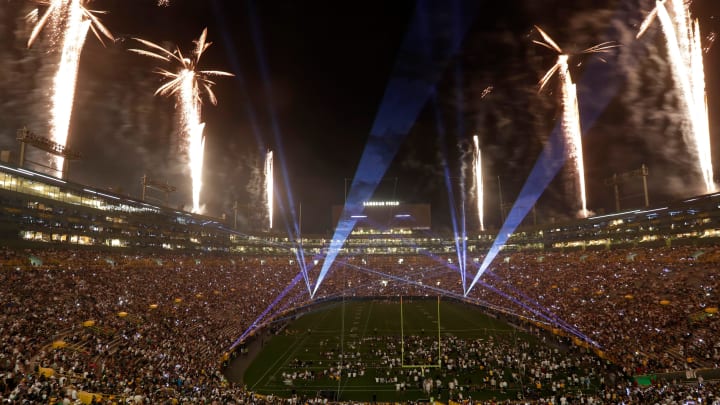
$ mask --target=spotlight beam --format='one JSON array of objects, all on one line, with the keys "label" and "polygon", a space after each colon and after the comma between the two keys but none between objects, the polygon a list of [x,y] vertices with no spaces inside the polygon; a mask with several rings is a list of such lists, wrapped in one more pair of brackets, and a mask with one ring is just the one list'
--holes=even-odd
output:
[{"label": "spotlight beam", "polygon": [[[490,266],[500,250],[534,205],[542,193],[563,166],[565,159],[562,146],[563,142],[561,126],[559,122],[552,131],[549,140],[534,166],[519,195],[501,229],[466,292],[466,297],[481,276]],[[592,60],[589,64],[578,85],[578,104],[582,104],[581,127],[589,130],[616,94],[622,83],[616,54],[610,54],[602,64],[599,60]],[[608,36],[620,39],[621,34],[616,31],[611,31]],[[638,51],[639,46],[635,42],[631,47],[631,52]],[[627,16],[618,15],[618,18],[627,19]],[[616,14],[626,14],[622,10]],[[619,7],[619,11],[625,7]]]},{"label": "spotlight beam", "polygon": [[455,195],[451,179],[450,171],[447,160],[448,154],[445,141],[446,133],[439,106],[434,93],[432,99],[435,115],[435,125],[439,140],[444,178],[449,206],[451,224],[453,229],[454,244],[458,262],[458,271],[460,275],[463,288],[465,292],[466,284],[466,263],[463,259],[463,249],[460,243],[461,236],[458,230],[458,223],[455,199]]},{"label": "spotlight beam", "polygon": [[[261,77],[267,108],[269,114],[272,132],[282,179],[289,212],[289,220],[287,215],[283,215],[289,238],[295,246],[299,266],[309,293],[311,293],[311,287],[307,268],[305,264],[305,256],[302,244],[298,241],[301,239],[299,223],[292,190],[289,179],[283,145],[283,137],[276,111],[267,61],[264,50],[264,44],[259,18],[252,0],[246,0],[246,6],[248,11],[251,35],[255,48],[258,66]],[[278,199],[278,207],[286,214],[285,205]]]},{"label": "spotlight beam", "polygon": [[[459,49],[461,42],[474,19],[479,2],[467,0],[455,0],[452,4],[464,10],[459,21],[447,17],[448,2],[440,0],[419,0],[404,40],[391,78],[388,84],[352,183],[350,191],[340,220],[334,233],[328,253],[315,284],[312,295],[314,295],[330,269],[339,251],[357,222],[350,217],[359,214],[362,208],[362,202],[368,200],[372,195],[402,143],[433,91],[451,57]],[[463,35],[452,35],[454,29]]]},{"label": "spotlight beam", "polygon": [[[229,32],[226,18],[219,0],[212,0],[212,6],[214,14],[222,33],[222,39],[226,46],[224,48],[239,88],[244,99],[245,110],[258,148],[258,153],[262,154],[266,152],[265,143],[260,128],[256,111],[249,94],[246,81],[243,72],[238,55],[233,50],[238,48]],[[286,222],[286,229],[295,250],[295,254],[299,268],[303,275],[308,294],[312,291],[307,273],[304,250],[302,246],[293,235],[290,225]],[[284,206],[281,198],[276,201],[281,212],[285,212]],[[299,233],[299,225],[298,228],[298,238],[302,237]]]}]

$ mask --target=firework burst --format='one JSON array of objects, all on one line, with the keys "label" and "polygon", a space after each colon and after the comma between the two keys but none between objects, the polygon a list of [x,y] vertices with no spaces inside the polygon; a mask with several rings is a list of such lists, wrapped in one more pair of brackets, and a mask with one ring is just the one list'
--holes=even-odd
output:
[{"label": "firework burst", "polygon": [[[114,41],[112,33],[105,27],[96,15],[99,14],[106,14],[106,11],[92,10],[87,7],[92,0],[33,0],[36,5],[47,7],[46,12],[40,17],[39,9],[34,9],[27,15],[27,19],[35,24],[28,40],[27,46],[30,47],[35,41],[43,30],[47,25],[51,25],[51,37],[56,38],[66,32],[73,26],[86,21],[91,29],[100,42],[104,44],[103,37]],[[62,30],[65,25],[66,31]]]},{"label": "firework burst", "polygon": [[[700,30],[698,21],[691,18],[688,2],[680,0],[656,0],[656,6],[648,15],[641,25],[637,37],[641,37],[657,17],[660,22],[667,46],[669,61],[676,86],[680,93],[680,100],[685,111],[685,117],[683,125],[683,136],[692,145],[692,152],[697,156],[698,169],[702,175],[707,194],[716,191],[713,174],[708,117],[705,88],[705,81]],[[669,12],[666,4],[671,6]]]},{"label": "firework burst", "polygon": [[[548,71],[539,82],[541,91],[557,71],[560,78],[563,110],[562,119],[562,130],[568,150],[568,157],[574,164],[578,194],[581,206],[579,215],[584,218],[588,216],[585,186],[585,181],[579,110],[578,106],[576,86],[573,82],[569,71],[568,60],[570,55],[564,54],[562,50],[552,38],[540,28],[535,27],[542,37],[543,41],[533,40],[533,42],[558,53],[558,60]],[[604,53],[617,46],[610,42],[605,42],[586,49],[580,53]]]},{"label": "firework burst", "polygon": [[201,212],[200,195],[202,187],[202,173],[204,157],[204,124],[201,120],[202,93],[205,93],[212,104],[217,104],[217,99],[211,88],[215,83],[210,77],[223,76],[234,76],[230,73],[214,70],[198,70],[198,65],[203,54],[212,43],[207,41],[207,29],[204,29],[200,37],[195,42],[195,47],[190,57],[186,57],[178,48],[171,52],[161,46],[146,40],[136,38],[134,39],[149,49],[129,49],[133,52],[169,63],[174,63],[178,64],[178,70],[174,72],[159,67],[154,71],[168,80],[156,90],[155,94],[163,96],[176,96],[180,114],[180,125],[185,138],[185,144],[188,154],[192,185],[193,212],[197,213]]},{"label": "firework burst", "polygon": [[[28,14],[27,19],[35,24],[28,40],[27,47],[32,46],[43,31],[48,31],[51,48],[60,48],[60,59],[57,70],[52,81],[52,87],[50,91],[51,108],[50,127],[50,136],[53,141],[65,147],[67,140],[75,93],[80,56],[89,29],[104,44],[103,37],[114,41],[113,35],[100,21],[96,15],[105,12],[87,9],[90,0],[36,0],[36,4],[47,8],[41,17],[39,10],[35,9]],[[64,157],[55,156],[55,168],[62,174],[64,163]]]}]

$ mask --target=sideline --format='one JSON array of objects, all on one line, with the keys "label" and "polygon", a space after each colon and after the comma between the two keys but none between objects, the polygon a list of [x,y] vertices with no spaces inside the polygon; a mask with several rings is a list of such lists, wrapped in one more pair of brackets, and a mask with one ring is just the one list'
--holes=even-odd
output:
[{"label": "sideline", "polygon": [[241,352],[234,357],[230,359],[227,365],[223,371],[224,375],[228,381],[237,384],[244,385],[243,377],[249,366],[261,351],[265,341],[267,341],[269,337],[267,331],[261,329],[260,333],[253,338],[246,341],[245,351],[243,351],[236,349],[235,353]]}]

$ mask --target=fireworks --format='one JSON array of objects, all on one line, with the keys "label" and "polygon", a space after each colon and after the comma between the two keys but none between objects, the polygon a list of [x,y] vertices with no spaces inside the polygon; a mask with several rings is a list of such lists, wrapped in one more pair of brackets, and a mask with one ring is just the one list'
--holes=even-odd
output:
[{"label": "fireworks", "polygon": [[273,152],[269,150],[266,154],[264,169],[265,183],[265,189],[267,214],[269,222],[269,228],[267,229],[272,229],[273,223],[273,156]]},{"label": "fireworks", "polygon": [[494,88],[491,84],[490,86],[488,86],[482,91],[481,95],[481,99],[484,98],[492,92]]},{"label": "fireworks", "polygon": [[[53,141],[65,147],[67,141],[70,121],[75,93],[80,56],[88,30],[92,30],[101,43],[103,35],[113,41],[113,35],[99,20],[95,15],[103,12],[86,9],[89,0],[40,0],[35,3],[48,7],[40,19],[38,10],[32,11],[28,16],[28,20],[33,20],[35,24],[28,41],[28,47],[32,46],[43,28],[48,28],[52,47],[59,46],[61,53],[57,71],[52,81],[51,98],[50,136]],[[55,168],[62,173],[64,161],[63,157],[55,156]]]},{"label": "fireworks", "polygon": [[173,72],[160,68],[155,71],[168,80],[157,89],[155,94],[165,96],[176,96],[180,112],[180,126],[185,137],[192,183],[192,195],[193,205],[192,212],[197,213],[201,212],[200,195],[202,187],[202,174],[204,155],[204,125],[201,121],[201,90],[205,92],[213,105],[217,104],[217,100],[211,88],[216,83],[209,78],[215,76],[234,76],[230,73],[213,70],[197,70],[202,55],[212,43],[207,41],[207,29],[204,29],[198,40],[194,41],[195,45],[191,58],[185,57],[178,47],[172,52],[156,44],[146,40],[134,38],[149,49],[130,49],[130,51],[167,62],[176,62],[179,66],[178,72]]},{"label": "fireworks", "polygon": [[56,39],[71,30],[77,25],[81,23],[89,23],[89,27],[100,41],[103,42],[102,37],[104,36],[110,40],[114,40],[112,33],[104,26],[96,16],[96,14],[104,14],[105,11],[91,10],[86,7],[91,0],[35,0],[34,2],[39,5],[48,7],[42,17],[38,18],[39,14],[37,9],[32,10],[28,15],[28,20],[34,21],[35,25],[28,41],[28,48],[32,45],[46,25],[51,24],[51,36]]},{"label": "fireworks", "polygon": [[[680,93],[680,100],[686,113],[683,128],[683,135],[694,147],[694,152],[697,157],[698,168],[703,177],[707,193],[712,193],[716,190],[713,175],[707,105],[705,91],[705,81],[702,54],[701,36],[698,21],[691,18],[688,3],[680,0],[657,0],[655,9],[644,20],[637,35],[638,38],[646,31],[655,18],[659,19],[666,41],[673,78]],[[672,14],[666,7],[666,3],[670,3]]]},{"label": "fireworks", "polygon": [[484,209],[483,205],[484,199],[484,193],[482,177],[482,168],[481,151],[479,147],[479,139],[477,135],[473,136],[474,147],[473,160],[474,184],[477,203],[477,208],[479,220],[480,230],[485,231],[484,222]]},{"label": "fireworks", "polygon": [[[544,41],[532,40],[535,43],[555,51],[559,54],[556,62],[540,81],[540,91],[544,88],[552,76],[557,72],[560,76],[563,112],[561,125],[568,151],[568,157],[575,165],[576,183],[578,187],[578,195],[581,205],[580,216],[584,218],[588,216],[585,186],[584,165],[583,158],[579,110],[578,105],[576,87],[571,78],[568,65],[568,55],[563,53],[562,49],[543,30],[536,26]],[[603,53],[616,46],[609,42],[605,42],[586,49],[581,53]]]}]

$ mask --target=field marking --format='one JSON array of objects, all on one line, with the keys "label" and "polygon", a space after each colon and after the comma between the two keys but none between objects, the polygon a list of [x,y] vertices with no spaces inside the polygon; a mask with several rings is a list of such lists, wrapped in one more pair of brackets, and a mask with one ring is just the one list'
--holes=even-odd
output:
[{"label": "field marking", "polygon": [[373,301],[370,301],[370,305],[368,309],[368,313],[363,327],[361,337],[360,335],[361,341],[366,335],[368,325],[370,321],[373,307],[374,303]]},{"label": "field marking", "polygon": [[[391,383],[383,384],[364,381],[359,386],[356,379],[349,377],[342,377],[340,381],[327,381],[295,380],[292,386],[285,385],[278,380],[268,381],[266,374],[261,381],[267,382],[260,390],[287,396],[293,390],[311,395],[317,390],[336,390],[338,398],[352,398],[353,394],[360,393],[370,394],[374,392],[383,393],[385,397],[392,392],[396,399],[392,402],[408,400],[421,397],[423,391],[419,389],[411,382],[405,386],[405,392],[397,392],[395,385]],[[459,318],[456,329],[441,329],[443,347],[447,347],[448,342],[444,337],[448,335],[456,335],[460,340],[475,339],[485,340],[489,336],[497,336],[500,340],[508,339],[513,335],[533,337],[525,331],[479,327],[466,328],[461,325],[474,326],[479,324],[474,317],[459,311],[446,312],[446,303],[442,302],[442,319]],[[291,348],[293,353],[302,352],[303,345],[310,349],[312,358],[300,357],[302,361],[314,363],[314,366],[303,366],[312,371],[321,370],[329,366],[325,364],[326,359],[316,353],[321,346],[314,345],[312,339],[318,336],[324,339],[337,339],[342,332],[337,329],[325,329],[322,333],[318,333],[316,327],[322,326],[329,327],[327,317],[322,317],[304,327],[294,328],[300,331],[308,326],[312,328],[312,335],[297,333],[296,338],[300,347]],[[351,333],[357,331],[360,336],[367,337],[373,330],[373,326],[388,324],[380,322],[376,325],[372,316],[376,308],[383,317],[387,312],[384,304],[376,301],[370,301],[361,307],[351,311],[349,305],[345,309],[346,327],[352,325]],[[432,312],[422,308],[414,317],[408,316],[404,325],[409,327],[404,331],[417,335],[420,327],[428,328],[431,336],[433,329],[439,329],[438,323],[428,319],[428,314]],[[397,328],[378,329],[379,343],[396,335]],[[372,365],[368,363],[365,369],[368,374],[378,371],[387,370],[387,366],[382,365],[375,360]],[[292,359],[293,354],[288,355],[286,350],[280,355],[284,356],[285,363],[275,372],[286,371],[289,366],[288,361]],[[523,377],[516,388],[508,387],[507,391],[510,395],[519,391],[527,382],[527,377]],[[470,337],[461,335],[473,332],[481,332],[480,336]],[[347,335],[347,329],[342,329],[345,333],[346,343],[350,341],[353,334]],[[416,328],[410,327],[411,317],[415,323],[421,325]],[[295,345],[289,341],[287,345],[280,345],[281,351],[288,346]],[[494,325],[493,319],[488,318],[487,326]],[[363,359],[367,362],[366,352],[361,349]],[[489,391],[480,391],[489,395],[494,393]],[[352,342],[362,346],[362,341]],[[445,322],[440,321],[439,325],[445,326]],[[430,365],[423,365],[427,368],[435,368]],[[324,365],[317,365],[321,359]],[[334,353],[337,358],[337,346]],[[277,364],[271,366],[276,369]],[[524,342],[528,338],[522,338]],[[593,387],[597,382],[593,381]],[[252,387],[260,386],[256,384]]]},{"label": "field marking", "polygon": [[[405,364],[405,346],[404,341],[405,341],[403,312],[404,314],[403,305],[403,297],[400,295],[400,319],[401,341],[401,351],[400,356],[401,364],[401,368],[442,368],[442,346],[440,316],[441,313],[440,308],[440,296],[437,297],[437,320],[433,323],[436,323],[438,327],[437,331],[438,357],[438,364],[434,365],[422,364]],[[422,313],[426,310],[421,306],[419,312]]]},{"label": "field marking", "polygon": [[[350,382],[350,378],[342,378],[342,372],[339,381],[338,379],[337,399],[339,400],[342,393],[347,391],[352,392],[357,390],[347,388]],[[369,301],[369,308],[367,308],[368,315],[366,318],[360,337],[361,342],[366,334],[368,324],[370,319],[370,315],[372,312],[373,301]],[[357,306],[356,314],[356,318],[360,318],[362,314],[365,310],[366,305]],[[353,385],[354,388],[359,386]],[[361,390],[365,392],[369,390]]]},{"label": "field marking", "polygon": [[[309,336],[306,335],[303,339],[299,339],[295,340],[293,344],[289,345],[287,349],[281,354],[277,358],[266,370],[257,381],[251,388],[251,390],[254,390],[256,386],[262,382],[271,371],[273,371],[270,377],[276,377],[278,370],[282,368],[284,364],[287,364],[287,360],[292,354],[296,352],[296,347],[302,347],[300,344],[305,342]],[[275,368],[276,364],[282,361],[280,367]],[[286,354],[292,350],[289,356]]]},{"label": "field marking", "polygon": [[[278,357],[275,362],[272,363],[257,381],[250,389],[253,389],[265,379],[268,374],[272,371],[271,377],[276,377],[278,372],[287,364],[287,360],[294,354],[298,352],[298,349],[305,346],[305,342],[310,338],[310,334],[305,334],[302,339],[296,339],[293,344],[289,345],[287,349],[280,355]],[[329,312],[326,312],[322,319],[323,322],[328,316]],[[280,366],[276,368],[277,363],[282,362]],[[288,351],[290,353],[288,356]]]}]

